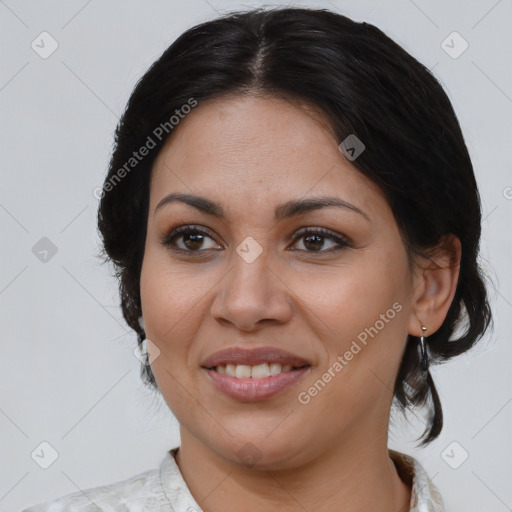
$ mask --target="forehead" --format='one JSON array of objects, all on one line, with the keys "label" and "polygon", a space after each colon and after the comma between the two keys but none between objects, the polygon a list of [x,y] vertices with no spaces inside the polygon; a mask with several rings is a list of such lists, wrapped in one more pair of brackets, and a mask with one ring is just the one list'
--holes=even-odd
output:
[{"label": "forehead", "polygon": [[[382,196],[376,185],[359,172],[341,153],[326,116],[306,104],[301,106],[286,100],[268,96],[264,97],[245,96],[215,99],[199,104],[175,128],[155,161],[151,186],[151,203],[153,207],[166,194],[173,191],[213,194],[219,202],[242,201],[258,202],[264,198],[268,201],[306,196],[310,193],[325,193],[356,197],[361,205],[375,201],[377,196]],[[227,191],[236,192],[236,196],[225,195]]]}]

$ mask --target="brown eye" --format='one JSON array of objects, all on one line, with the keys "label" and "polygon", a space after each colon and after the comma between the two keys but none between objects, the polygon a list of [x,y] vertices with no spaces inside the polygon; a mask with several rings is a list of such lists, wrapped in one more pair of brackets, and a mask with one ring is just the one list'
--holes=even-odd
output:
[{"label": "brown eye", "polygon": [[172,231],[161,243],[176,251],[189,252],[199,252],[203,250],[209,250],[219,248],[220,246],[214,243],[209,247],[205,247],[206,240],[208,239],[213,242],[213,238],[205,231],[191,226],[183,226]]},{"label": "brown eye", "polygon": [[203,244],[204,240],[204,235],[191,233],[187,233],[182,235],[182,239],[184,246],[188,249],[192,250],[196,250],[200,249]]},{"label": "brown eye", "polygon": [[[302,251],[311,253],[318,252],[323,253],[328,252],[337,251],[350,246],[347,240],[343,237],[339,235],[336,235],[324,228],[307,228],[295,236],[295,241],[303,240],[302,244],[305,249],[296,249]],[[326,249],[326,241],[330,241],[331,246]]]}]

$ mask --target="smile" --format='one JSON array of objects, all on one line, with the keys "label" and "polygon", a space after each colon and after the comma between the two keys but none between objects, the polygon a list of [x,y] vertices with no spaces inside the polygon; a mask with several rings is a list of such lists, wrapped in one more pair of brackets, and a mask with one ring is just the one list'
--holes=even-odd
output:
[{"label": "smile", "polygon": [[305,374],[310,372],[311,366],[307,365],[295,369],[289,365],[271,364],[264,363],[254,366],[229,364],[225,366],[220,366],[213,368],[203,368],[209,380],[217,390],[221,391],[225,395],[235,400],[248,402],[265,400],[271,398],[289,388],[302,378]]},{"label": "smile", "polygon": [[231,377],[242,378],[250,378],[259,379],[277,375],[283,372],[288,372],[297,369],[301,367],[294,367],[290,365],[282,365],[278,363],[264,363],[256,365],[245,365],[241,364],[237,365],[233,364],[219,365],[212,369],[221,374],[225,374]]}]

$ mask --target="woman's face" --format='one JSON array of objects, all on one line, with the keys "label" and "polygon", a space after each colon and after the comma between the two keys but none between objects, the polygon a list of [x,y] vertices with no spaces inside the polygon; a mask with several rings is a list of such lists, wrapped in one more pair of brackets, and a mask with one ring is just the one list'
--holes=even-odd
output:
[{"label": "woman's face", "polygon": [[[414,285],[402,239],[389,206],[380,190],[360,173],[342,153],[319,116],[277,98],[238,97],[201,103],[181,121],[157,158],[152,175],[146,242],[140,285],[146,336],[160,350],[151,367],[164,398],[181,425],[182,441],[187,434],[229,461],[240,462],[250,458],[262,466],[283,467],[307,461],[330,450],[340,438],[362,443],[385,440],[395,378],[411,325],[419,325],[411,305]],[[242,380],[203,367],[208,357],[227,348],[253,349],[263,347],[282,349],[304,360],[309,365],[293,375],[263,377],[267,381],[289,384],[271,395],[264,383]],[[217,205],[208,212],[179,200],[169,201],[156,208],[170,193],[197,196]],[[298,208],[293,205],[328,197],[339,202],[339,206],[320,202],[316,208]],[[190,225],[199,231],[172,236],[175,228]],[[225,394],[214,382],[220,379],[239,394]],[[265,375],[264,362],[259,362],[255,375]],[[247,368],[239,367],[237,376],[246,375]]]}]

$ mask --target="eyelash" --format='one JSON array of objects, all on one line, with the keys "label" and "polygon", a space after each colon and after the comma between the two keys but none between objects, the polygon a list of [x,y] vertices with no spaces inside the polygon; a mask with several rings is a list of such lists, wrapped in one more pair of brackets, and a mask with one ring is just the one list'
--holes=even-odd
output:
[{"label": "eyelash", "polygon": [[[316,228],[306,227],[294,236],[293,243],[309,235],[318,235],[324,239],[329,239],[337,243],[339,247],[334,247],[326,250],[310,251],[299,249],[293,249],[310,254],[321,254],[337,252],[351,246],[351,244],[348,239],[341,235],[336,235],[332,232],[324,228]],[[165,246],[174,252],[185,253],[195,256],[207,251],[218,250],[216,249],[203,249],[195,250],[176,248],[174,245],[174,240],[181,235],[190,234],[197,234],[214,239],[211,233],[203,229],[189,225],[181,226],[171,231],[161,242]]]}]

